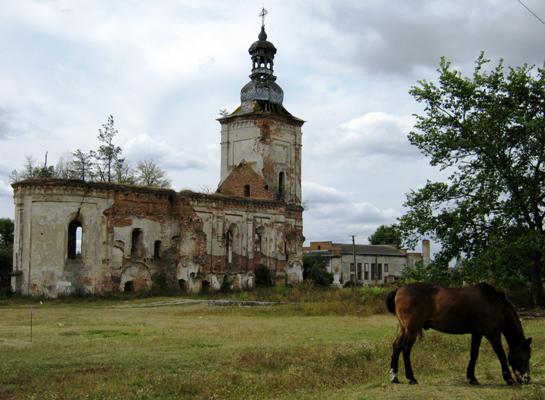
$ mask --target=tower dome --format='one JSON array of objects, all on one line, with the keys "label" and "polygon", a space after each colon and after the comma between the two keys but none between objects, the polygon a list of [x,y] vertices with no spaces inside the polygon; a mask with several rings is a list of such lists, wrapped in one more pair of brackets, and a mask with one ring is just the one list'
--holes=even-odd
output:
[{"label": "tower dome", "polygon": [[267,101],[274,104],[282,105],[283,99],[283,89],[275,82],[276,78],[274,75],[274,57],[277,51],[274,45],[267,40],[267,34],[263,23],[258,38],[250,47],[248,51],[251,57],[252,63],[252,67],[250,77],[251,81],[246,84],[241,90],[241,97],[242,109],[251,107],[251,103],[255,101]]}]

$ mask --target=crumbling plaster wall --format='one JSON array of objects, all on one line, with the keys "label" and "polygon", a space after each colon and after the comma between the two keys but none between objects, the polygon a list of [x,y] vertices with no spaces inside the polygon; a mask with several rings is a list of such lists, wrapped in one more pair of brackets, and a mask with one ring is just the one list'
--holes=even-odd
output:
[{"label": "crumbling plaster wall", "polygon": [[[111,205],[112,201],[107,194],[86,190],[86,188],[68,188],[35,186],[21,190],[16,188],[14,195],[16,222],[17,227],[14,246],[14,268],[13,289],[24,294],[51,296],[77,291],[90,292],[102,284],[103,272],[103,260],[107,257],[105,219],[102,213]],[[83,225],[84,239],[81,249],[82,257],[74,260],[68,260],[68,225],[75,219],[79,219]]]},{"label": "crumbling plaster wall", "polygon": [[[48,180],[15,184],[16,221],[14,258],[16,271],[12,280],[13,289],[19,293],[52,297],[79,291],[86,293],[102,293],[127,290],[148,290],[154,285],[193,291],[200,291],[205,284],[212,290],[220,288],[225,280],[233,290],[251,288],[255,285],[254,271],[257,266],[264,265],[268,267],[279,284],[302,281],[302,208],[275,201],[263,201],[216,195],[208,195],[167,190],[141,189],[109,184],[86,184],[72,181]],[[75,219],[80,220],[83,230],[82,253],[79,259],[68,259],[68,225]],[[231,241],[231,256],[228,257],[228,236]],[[134,252],[133,245],[139,246],[139,250]],[[156,248],[160,249],[159,254],[154,254]]]}]

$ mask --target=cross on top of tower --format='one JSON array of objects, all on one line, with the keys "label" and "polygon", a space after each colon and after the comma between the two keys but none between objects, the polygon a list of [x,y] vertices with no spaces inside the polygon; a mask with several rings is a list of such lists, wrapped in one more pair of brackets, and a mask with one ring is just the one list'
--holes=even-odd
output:
[{"label": "cross on top of tower", "polygon": [[259,12],[259,17],[261,17],[262,21],[262,26],[264,26],[265,17],[268,13],[268,11],[263,7],[260,13]]}]

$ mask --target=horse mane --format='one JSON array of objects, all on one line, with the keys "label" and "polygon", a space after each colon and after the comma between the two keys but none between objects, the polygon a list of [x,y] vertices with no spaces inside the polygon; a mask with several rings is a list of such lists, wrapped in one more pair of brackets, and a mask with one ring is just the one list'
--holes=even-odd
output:
[{"label": "horse mane", "polygon": [[[510,342],[513,334],[523,339],[524,339],[524,335],[521,323],[515,306],[506,296],[505,292],[497,289],[492,285],[485,283],[480,283],[476,285],[487,297],[500,300],[504,308],[504,315],[506,319],[506,324],[504,327],[504,335],[507,335],[506,339]],[[509,339],[507,336],[512,336]]]},{"label": "horse mane", "polygon": [[487,283],[483,282],[480,283],[476,285],[482,292],[490,297],[498,298],[504,302],[510,303],[507,299],[505,293],[502,291],[497,289],[493,286]]}]

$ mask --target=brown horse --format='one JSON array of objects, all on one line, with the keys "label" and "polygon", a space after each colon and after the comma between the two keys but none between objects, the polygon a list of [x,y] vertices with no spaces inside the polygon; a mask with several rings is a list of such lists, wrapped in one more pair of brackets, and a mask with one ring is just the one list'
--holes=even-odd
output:
[{"label": "brown horse", "polygon": [[[529,366],[531,338],[525,339],[521,324],[513,305],[507,300],[504,293],[485,283],[459,288],[447,288],[432,284],[418,283],[401,287],[388,295],[386,302],[388,310],[397,315],[400,331],[393,344],[393,351],[391,359],[391,383],[400,383],[397,376],[399,356],[402,351],[405,368],[405,374],[410,384],[417,384],[411,365],[410,354],[416,338],[422,334],[422,330],[431,328],[447,334],[472,334],[470,358],[466,374],[469,383],[475,385],[479,384],[474,373],[480,345],[483,336],[490,342],[500,362],[504,380],[510,385],[514,382],[508,366],[511,365],[518,383],[528,383],[530,379]],[[500,339],[503,333],[509,347],[509,354],[507,359]]]}]

